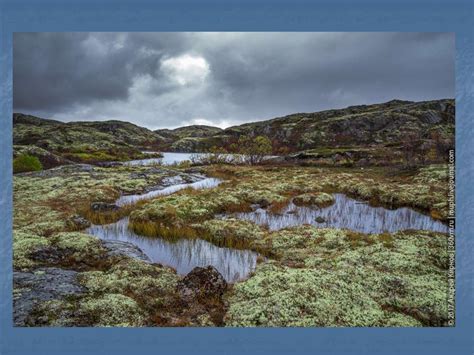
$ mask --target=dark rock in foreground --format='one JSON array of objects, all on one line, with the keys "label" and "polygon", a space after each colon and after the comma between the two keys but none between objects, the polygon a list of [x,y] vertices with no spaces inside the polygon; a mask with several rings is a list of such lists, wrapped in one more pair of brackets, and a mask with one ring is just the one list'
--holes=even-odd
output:
[{"label": "dark rock in foreground", "polygon": [[33,272],[13,272],[14,290],[15,288],[14,297],[13,317],[15,326],[32,326],[37,325],[31,322],[34,317],[29,317],[35,306],[42,302],[61,299],[66,297],[83,295],[87,290],[78,282],[77,277],[78,272],[58,268],[50,267],[37,269]]},{"label": "dark rock in foreground", "polygon": [[195,268],[189,273],[178,283],[177,288],[179,294],[182,299],[188,302],[199,299],[215,298],[217,299],[222,296],[227,287],[227,283],[222,275],[212,266],[208,266],[204,268],[200,267]]}]

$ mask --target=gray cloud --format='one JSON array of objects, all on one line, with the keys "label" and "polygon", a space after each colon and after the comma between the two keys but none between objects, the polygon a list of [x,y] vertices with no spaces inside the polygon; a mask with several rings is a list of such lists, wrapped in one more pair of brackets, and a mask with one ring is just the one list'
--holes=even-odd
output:
[{"label": "gray cloud", "polygon": [[197,123],[204,123],[223,126],[270,118],[296,112],[309,112],[352,105],[376,103],[394,99],[421,100],[454,97],[454,35],[450,33],[16,33],[14,37],[14,111],[67,121],[121,119],[154,129]]}]

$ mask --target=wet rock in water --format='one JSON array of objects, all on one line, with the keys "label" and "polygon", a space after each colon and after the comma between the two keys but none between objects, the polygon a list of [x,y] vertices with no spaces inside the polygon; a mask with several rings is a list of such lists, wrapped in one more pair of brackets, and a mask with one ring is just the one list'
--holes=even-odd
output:
[{"label": "wet rock in water", "polygon": [[137,246],[131,243],[122,241],[114,240],[101,240],[102,244],[107,251],[107,255],[110,257],[121,257],[123,256],[141,260],[145,262],[150,263],[151,261],[147,255]]},{"label": "wet rock in water", "polygon": [[266,208],[270,206],[270,202],[267,199],[263,198],[259,200],[258,199],[257,203],[260,207],[261,208],[265,209]]},{"label": "wet rock in water", "polygon": [[287,214],[296,214],[297,212],[297,210],[295,209],[291,210],[290,210],[285,213]]},{"label": "wet rock in water", "polygon": [[260,208],[260,205],[258,204],[251,204],[250,206],[253,211],[254,211]]},{"label": "wet rock in water", "polygon": [[223,294],[227,287],[227,283],[222,275],[212,266],[208,266],[206,267],[196,267],[189,273],[178,283],[177,290],[182,299],[188,302],[195,300],[211,298],[220,298]]},{"label": "wet rock in water", "polygon": [[315,219],[316,222],[318,223],[322,223],[326,222],[326,219],[325,218],[321,216],[317,216]]},{"label": "wet rock in water", "polygon": [[81,216],[77,215],[73,215],[67,222],[67,224],[71,229],[76,230],[82,230],[87,228],[90,227],[91,223],[86,219]]},{"label": "wet rock in water", "polygon": [[86,288],[81,285],[77,279],[78,272],[51,267],[49,268],[41,268],[37,269],[33,272],[13,272],[13,300],[14,304],[13,309],[14,326],[36,325],[34,317],[29,317],[32,312],[37,305],[42,302],[61,299],[65,297],[76,296],[81,296],[87,292]]},{"label": "wet rock in water", "polygon": [[91,209],[95,212],[105,212],[116,211],[120,208],[115,204],[111,203],[99,202],[93,202],[91,205]]}]

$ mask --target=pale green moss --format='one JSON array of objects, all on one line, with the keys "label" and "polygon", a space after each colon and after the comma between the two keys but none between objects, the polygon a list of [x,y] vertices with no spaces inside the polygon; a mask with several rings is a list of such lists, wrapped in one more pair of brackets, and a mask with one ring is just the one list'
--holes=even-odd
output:
[{"label": "pale green moss", "polygon": [[366,235],[349,231],[308,227],[300,227],[271,233],[264,238],[271,243],[271,249],[279,261],[258,266],[253,276],[241,283],[235,285],[228,299],[230,305],[225,324],[232,326],[390,326],[446,325],[447,316],[446,297],[448,289],[446,270],[446,236],[442,234],[417,231],[394,233],[387,243],[388,235]]},{"label": "pale green moss", "polygon": [[105,294],[104,296],[97,298],[92,298],[81,300],[79,307],[80,311],[84,314],[83,316],[93,320],[94,326],[129,327],[134,327],[143,326],[145,321],[145,313],[132,298],[119,294]]},{"label": "pale green moss", "polygon": [[125,259],[120,262],[107,271],[92,271],[82,273],[79,278],[80,282],[93,294],[97,297],[106,294],[122,294],[131,297],[140,304],[141,307],[151,312],[165,311],[168,304],[173,301],[176,287],[179,277],[172,269],[165,267],[145,263],[139,260],[131,259]]},{"label": "pale green moss", "polygon": [[70,249],[79,251],[91,249],[100,247],[100,241],[96,238],[90,235],[84,233],[78,232],[63,232],[55,235],[52,239],[55,245],[60,248],[65,249]]},{"label": "pale green moss", "polygon": [[13,238],[13,265],[14,269],[20,270],[24,270],[33,267],[36,263],[29,258],[30,254],[41,248],[45,248],[50,244],[49,240],[43,237],[21,231],[14,231]]},{"label": "pale green moss", "polygon": [[128,259],[115,265],[108,272],[94,271],[82,273],[80,279],[82,284],[94,293],[100,293],[104,292],[111,293],[123,293],[129,290],[132,292],[143,292],[152,289],[165,293],[173,291],[179,278],[173,270],[169,268],[151,265],[135,259]]},{"label": "pale green moss", "polygon": [[305,206],[326,207],[332,205],[335,201],[334,197],[330,194],[326,193],[307,193],[296,196],[293,200],[293,203],[299,206]]},{"label": "pale green moss", "polygon": [[229,245],[246,247],[256,249],[263,247],[262,242],[264,238],[265,234],[261,227],[251,222],[234,218],[227,218],[225,219],[214,219],[206,221],[201,224],[194,224],[193,227],[197,228],[202,234],[203,237],[218,245],[227,246]]}]

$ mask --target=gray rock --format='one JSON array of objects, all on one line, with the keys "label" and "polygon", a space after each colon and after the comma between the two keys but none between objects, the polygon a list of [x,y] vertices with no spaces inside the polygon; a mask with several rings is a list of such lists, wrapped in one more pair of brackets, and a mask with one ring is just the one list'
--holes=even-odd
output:
[{"label": "gray rock", "polygon": [[161,184],[166,187],[168,186],[185,183],[186,182],[183,178],[183,177],[179,175],[174,175],[176,176],[171,176],[165,177],[162,179]]},{"label": "gray rock", "polygon": [[115,211],[119,209],[119,206],[115,205],[117,204],[102,202],[93,202],[91,205],[91,209],[95,212],[106,212]]},{"label": "gray rock", "polygon": [[76,271],[51,267],[49,268],[39,268],[32,272],[13,272],[13,279],[14,294],[13,301],[13,317],[15,326],[25,326],[27,319],[34,308],[41,302],[61,299],[67,296],[80,296],[87,292],[86,288],[79,284]]},{"label": "gray rock", "polygon": [[196,267],[179,282],[177,286],[177,290],[182,300],[187,302],[203,300],[211,298],[221,298],[227,287],[227,283],[222,275],[212,266],[208,266],[206,267]]},{"label": "gray rock", "polygon": [[326,222],[326,219],[325,218],[321,216],[317,216],[315,219],[316,222],[318,223],[322,223]]},{"label": "gray rock", "polygon": [[133,172],[129,175],[130,179],[148,179],[148,175],[146,173],[142,172]]},{"label": "gray rock", "polygon": [[264,209],[270,206],[270,202],[267,199],[263,198],[259,200],[258,199],[257,203],[260,207]]},{"label": "gray rock", "polygon": [[102,244],[107,250],[107,254],[109,257],[124,256],[141,260],[148,263],[152,263],[151,262],[150,258],[137,246],[131,243],[122,241],[114,240],[101,240]]},{"label": "gray rock", "polygon": [[121,162],[113,161],[109,161],[111,162],[100,162],[96,163],[97,166],[102,167],[108,168],[109,167],[114,167],[121,166],[125,165]]},{"label": "gray rock", "polygon": [[68,175],[72,173],[79,172],[88,172],[90,173],[94,171],[94,166],[87,164],[77,164],[70,162],[70,165],[64,165],[50,169],[39,171],[23,173],[17,175],[36,177],[47,178],[58,176],[63,176]]},{"label": "gray rock", "polygon": [[77,215],[73,215],[67,222],[68,226],[73,229],[76,230],[82,230],[87,228],[90,227],[91,223],[86,219],[81,216]]},{"label": "gray rock", "polygon": [[29,257],[33,260],[42,264],[55,265],[59,265],[65,261],[74,252],[69,249],[61,249],[56,247],[50,246],[42,247],[36,249],[30,253]]}]

